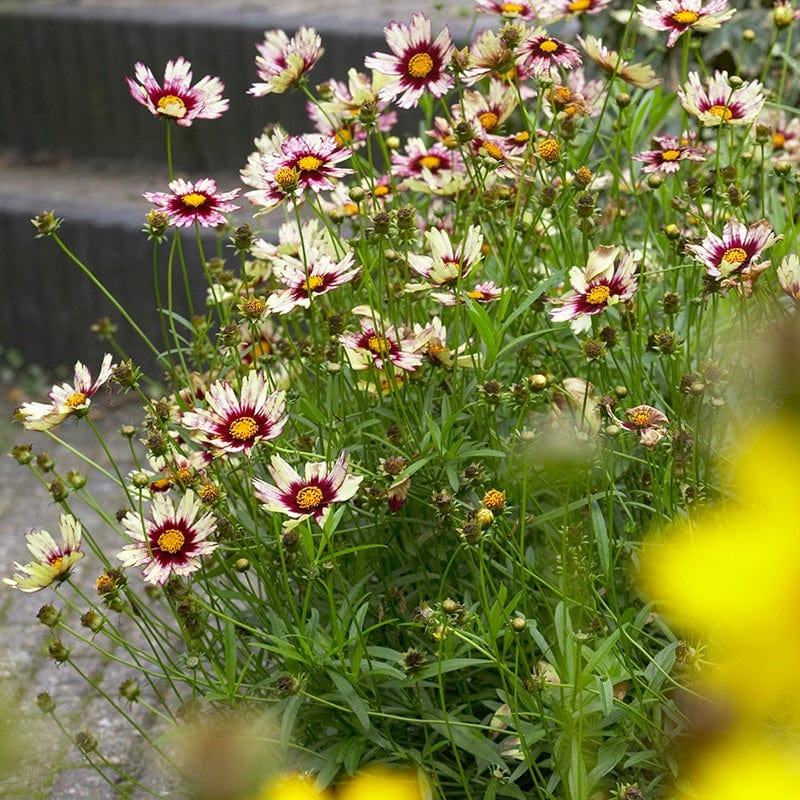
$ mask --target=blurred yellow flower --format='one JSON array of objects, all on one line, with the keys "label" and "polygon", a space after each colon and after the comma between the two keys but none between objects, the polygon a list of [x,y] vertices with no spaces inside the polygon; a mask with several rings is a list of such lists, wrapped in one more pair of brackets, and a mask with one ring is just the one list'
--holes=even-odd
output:
[{"label": "blurred yellow flower", "polygon": [[770,747],[750,734],[744,734],[733,739],[723,740],[700,760],[688,774],[692,787],[690,793],[676,792],[673,796],[674,800],[753,800],[757,798],[768,798],[772,800],[796,800],[800,795],[800,754],[797,749],[785,750],[776,747]]},{"label": "blurred yellow flower", "polygon": [[336,796],[337,800],[426,800],[429,795],[428,790],[423,795],[423,789],[416,771],[381,768],[372,768],[360,772],[353,778],[342,785],[338,790]]},{"label": "blurred yellow flower", "polygon": [[258,796],[256,800],[331,800],[331,794],[326,790],[318,789],[314,780],[311,776],[298,773],[288,773],[269,779]]},{"label": "blurred yellow flower", "polygon": [[800,520],[794,507],[800,475],[800,445],[796,426],[781,421],[754,433],[733,461],[731,481],[733,499],[672,526],[649,541],[642,553],[641,587],[678,629],[693,633],[706,643],[708,656],[715,668],[707,677],[735,699],[740,711],[760,715],[771,711],[800,712],[800,644],[795,616],[800,603]]}]

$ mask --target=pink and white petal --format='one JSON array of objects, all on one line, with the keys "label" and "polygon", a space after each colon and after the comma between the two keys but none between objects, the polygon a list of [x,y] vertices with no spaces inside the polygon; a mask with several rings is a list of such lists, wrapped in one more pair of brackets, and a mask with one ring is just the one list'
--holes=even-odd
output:
[{"label": "pink and white petal", "polygon": [[301,477],[289,463],[276,454],[271,457],[271,464],[269,471],[277,487],[284,493],[288,491],[292,485],[303,482]]}]

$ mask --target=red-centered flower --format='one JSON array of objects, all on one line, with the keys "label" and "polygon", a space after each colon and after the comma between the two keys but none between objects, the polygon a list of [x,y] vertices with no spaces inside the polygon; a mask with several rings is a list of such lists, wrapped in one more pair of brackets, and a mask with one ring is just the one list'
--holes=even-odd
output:
[{"label": "red-centered flower", "polygon": [[550,5],[550,16],[554,18],[570,17],[582,14],[597,14],[605,10],[610,4],[612,0],[551,0]]},{"label": "red-centered flower", "polygon": [[760,126],[768,126],[772,133],[772,154],[775,159],[786,160],[796,163],[800,158],[800,118],[796,117],[788,118],[785,110],[767,110],[759,116],[755,124],[756,129]]},{"label": "red-centered flower", "polygon": [[471,90],[465,90],[462,97],[463,107],[458,104],[451,106],[451,111],[455,121],[463,117],[488,133],[494,133],[510,116],[518,105],[518,94],[508,82],[502,81],[494,77],[490,77],[488,93]]},{"label": "red-centered flower", "polygon": [[356,370],[363,370],[372,367],[382,370],[390,362],[396,370],[413,371],[423,362],[422,349],[425,343],[414,336],[386,327],[381,327],[380,322],[365,318],[360,321],[361,329],[360,333],[346,332],[338,338],[345,349],[345,353],[352,368]]},{"label": "red-centered flower", "polygon": [[401,108],[411,108],[416,106],[425,90],[437,97],[442,97],[453,87],[454,81],[447,71],[454,48],[448,29],[444,28],[436,39],[432,41],[430,20],[424,13],[412,14],[410,24],[391,22],[384,30],[387,43],[393,54],[375,53],[365,59],[365,66],[392,78],[379,92],[381,100],[396,101]]},{"label": "red-centered flower", "polygon": [[624,430],[638,432],[641,444],[647,449],[653,449],[666,432],[665,426],[669,424],[669,420],[662,412],[655,408],[647,405],[640,405],[625,411],[626,420],[614,419]]},{"label": "red-centered flower", "polygon": [[694,71],[687,76],[687,86],[677,88],[677,94],[683,108],[691,114],[697,117],[704,126],[716,126],[725,124],[736,125],[749,124],[757,118],[763,107],[765,100],[762,84],[756,80],[743,83],[735,89],[730,86],[727,71],[716,71],[708,81],[706,90],[702,85],[700,75]]},{"label": "red-centered flower", "polygon": [[716,29],[735,14],[737,9],[728,8],[728,0],[713,0],[703,7],[702,0],[658,0],[654,9],[638,6],[637,8],[640,21],[646,26],[657,31],[669,31],[666,45],[670,48],[674,46],[678,38],[688,30],[693,29],[704,32]]},{"label": "red-centered flower", "polygon": [[97,379],[93,382],[89,370],[80,362],[75,362],[73,384],[54,385],[48,395],[52,402],[48,404],[33,402],[23,404],[17,411],[16,416],[23,424],[26,429],[44,431],[56,426],[71,416],[81,417],[87,415],[92,398],[99,388],[109,380],[115,367],[111,354],[105,354]]},{"label": "red-centered flower", "polygon": [[436,228],[428,230],[425,234],[430,250],[430,255],[408,254],[408,267],[438,286],[455,282],[468,275],[480,261],[482,256],[483,236],[479,226],[471,225],[465,238],[458,247],[454,246],[447,231]]},{"label": "red-centered flower", "polygon": [[652,89],[661,84],[662,80],[649,65],[638,63],[632,64],[622,59],[618,52],[611,50],[596,37],[589,35],[584,39],[579,36],[577,38],[583,48],[586,55],[608,74],[618,77],[633,86],[644,89]]},{"label": "red-centered flower", "polygon": [[[512,0],[512,2],[503,2],[500,0],[475,0],[476,10],[481,13],[491,14],[503,17],[507,19],[520,19],[528,21],[536,19],[539,15],[535,6],[530,0]],[[543,5],[538,2],[537,7]]]},{"label": "red-centered flower", "polygon": [[[491,75],[497,78],[515,83],[517,75],[515,64],[515,52],[510,48],[505,40],[492,30],[485,30],[478,34],[470,47],[469,68],[465,70],[462,76],[463,83],[469,86],[475,84],[484,77]],[[520,41],[526,37],[526,29],[523,22],[507,23],[514,26]]]},{"label": "red-centered flower", "polygon": [[241,207],[230,203],[238,194],[240,189],[235,189],[229,192],[218,192],[215,180],[205,178],[194,183],[181,179],[176,179],[169,184],[170,193],[150,192],[144,193],[143,197],[167,215],[170,224],[179,227],[187,227],[196,222],[203,227],[214,227],[227,223],[227,214]]},{"label": "red-centered flower", "polygon": [[201,568],[200,558],[213,552],[219,544],[208,539],[216,531],[216,523],[212,513],[205,513],[199,498],[192,492],[187,491],[183,496],[177,509],[168,495],[154,494],[150,508],[150,519],[129,511],[122,520],[123,527],[133,541],[124,547],[117,557],[125,567],[143,566],[142,576],[144,580],[162,586],[173,576],[188,576]]},{"label": "red-centered flower", "polygon": [[214,119],[219,117],[228,109],[229,101],[221,96],[224,89],[222,81],[216,77],[205,76],[195,86],[191,86],[192,77],[191,64],[182,57],[167,63],[162,87],[158,82],[150,69],[140,62],[135,65],[135,80],[126,77],[130,94],[138,102],[147,108],[154,115],[174,119],[177,124],[186,127],[190,126],[195,119]]},{"label": "red-centered flower", "polygon": [[569,70],[580,66],[582,58],[579,52],[575,47],[548,35],[544,29],[540,28],[531,33],[521,44],[519,49],[518,60],[520,71],[538,77],[547,76],[561,68]]},{"label": "red-centered flower", "polygon": [[346,456],[343,451],[331,468],[326,462],[306,463],[303,477],[278,455],[273,455],[269,470],[275,485],[271,485],[260,479],[253,479],[255,496],[267,510],[285,514],[294,519],[312,517],[322,528],[332,510],[332,504],[347,501],[354,496],[362,480],[361,476],[354,476],[348,473]]},{"label": "red-centered flower", "polygon": [[297,84],[312,68],[324,53],[321,43],[321,38],[313,28],[301,27],[299,31],[290,39],[283,30],[273,30],[265,32],[263,41],[255,46],[259,54],[255,60],[258,76],[262,82],[256,83],[248,90],[249,94],[259,97],[272,93],[281,94]]},{"label": "red-centered flower", "polygon": [[691,244],[686,247],[704,264],[706,274],[713,279],[725,279],[736,273],[746,278],[762,272],[769,262],[759,262],[757,258],[762,251],[778,241],[771,224],[766,220],[761,220],[748,227],[739,221],[731,219],[724,226],[721,237],[709,231],[701,244]]},{"label": "red-centered flower", "polygon": [[263,206],[265,211],[275,207],[288,197],[300,195],[309,190],[314,192],[329,191],[333,189],[337,179],[351,173],[352,169],[335,166],[351,156],[350,150],[340,147],[335,137],[316,134],[284,137],[281,141],[271,140],[262,153],[252,155],[248,162],[246,182],[257,190],[245,194],[255,204]]},{"label": "red-centered flower", "polygon": [[46,530],[31,530],[26,534],[27,548],[35,560],[25,565],[14,562],[14,567],[20,572],[11,578],[3,578],[4,583],[25,592],[30,593],[38,591],[67,578],[71,568],[76,562],[85,556],[80,550],[82,535],[80,522],[70,515],[64,514],[60,516],[60,524],[62,543],[58,545]]},{"label": "red-centered flower", "polygon": [[297,307],[310,308],[311,297],[324,294],[353,280],[360,271],[360,267],[354,267],[354,257],[351,252],[338,261],[325,254],[319,254],[306,266],[298,259],[287,257],[277,259],[273,264],[274,274],[286,288],[275,292],[267,298],[267,307],[272,312],[285,315]]},{"label": "red-centered flower", "polygon": [[644,173],[661,172],[667,174],[672,174],[678,172],[681,161],[688,160],[700,162],[705,161],[705,154],[708,150],[704,147],[693,147],[686,138],[681,138],[669,135],[660,135],[653,138],[653,142],[657,147],[657,149],[642,152],[637,155],[633,156],[634,160],[643,162],[645,166],[641,168]]},{"label": "red-centered flower", "polygon": [[616,246],[599,246],[589,253],[586,266],[582,269],[576,266],[569,272],[571,291],[552,301],[561,306],[550,311],[551,318],[555,321],[570,321],[573,332],[578,333],[587,331],[591,326],[590,317],[603,311],[610,306],[631,299],[637,290],[636,264],[632,253],[628,251],[621,252],[621,248]]},{"label": "red-centered flower", "polygon": [[451,150],[441,143],[434,143],[427,147],[421,138],[412,137],[407,140],[404,154],[393,152],[391,158],[392,170],[397,177],[423,176],[425,170],[431,173],[435,174],[442,170],[451,170],[461,163],[457,152]]},{"label": "red-centered flower", "polygon": [[230,454],[241,453],[248,454],[255,444],[277,438],[282,432],[287,420],[285,415],[285,394],[281,391],[269,393],[266,375],[259,371],[252,371],[243,377],[239,394],[227,381],[216,381],[209,386],[206,396],[208,408],[184,413],[181,418],[181,424],[195,433],[201,441],[222,452]]}]

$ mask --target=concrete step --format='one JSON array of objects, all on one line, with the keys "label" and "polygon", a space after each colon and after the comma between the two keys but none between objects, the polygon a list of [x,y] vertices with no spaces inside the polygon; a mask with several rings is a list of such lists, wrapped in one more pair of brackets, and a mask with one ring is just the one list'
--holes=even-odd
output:
[{"label": "concrete step", "polygon": [[[266,29],[283,28],[291,35],[303,24],[318,29],[326,51],[309,78],[320,82],[332,77],[344,80],[350,66],[362,67],[365,54],[386,49],[382,28],[392,18],[407,19],[427,3],[413,0],[358,2],[354,0],[307,0],[247,2],[240,0],[172,0],[168,2],[120,0],[0,0],[0,48],[4,63],[0,79],[0,146],[35,157],[98,158],[153,161],[164,158],[163,128],[130,98],[124,78],[139,60],[149,66],[160,80],[166,61],[182,55],[192,63],[195,81],[207,74],[222,78],[231,107],[218,121],[204,121],[176,132],[177,165],[187,170],[240,169],[255,138],[267,124],[280,123],[295,134],[309,130],[303,98],[296,93],[254,99],[246,91],[257,79],[255,68],[256,47]],[[446,0],[434,15],[456,14],[465,1]]]}]

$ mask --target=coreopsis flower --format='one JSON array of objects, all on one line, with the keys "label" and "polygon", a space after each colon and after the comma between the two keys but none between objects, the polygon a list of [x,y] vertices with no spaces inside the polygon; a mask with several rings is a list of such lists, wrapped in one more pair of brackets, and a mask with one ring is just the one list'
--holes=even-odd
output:
[{"label": "coreopsis flower", "polygon": [[252,96],[260,97],[271,93],[281,94],[297,84],[312,69],[324,52],[320,37],[313,28],[301,27],[291,39],[283,30],[265,31],[263,42],[256,45],[258,53],[255,60],[257,73],[262,82],[254,83],[248,91]]},{"label": "coreopsis flower", "polygon": [[428,147],[420,137],[410,137],[406,142],[403,153],[392,152],[391,157],[392,171],[396,177],[405,178],[431,176],[435,177],[442,173],[451,174],[462,169],[463,163],[458,152],[450,149],[441,143],[435,142]]},{"label": "coreopsis flower", "polygon": [[704,126],[716,126],[724,124],[741,125],[752,123],[759,116],[765,101],[762,83],[756,80],[745,82],[733,89],[730,85],[727,72],[718,70],[708,79],[707,89],[703,87],[699,74],[695,72],[689,73],[686,86],[677,88],[677,94],[683,108],[689,113],[697,117]]},{"label": "coreopsis flower", "polygon": [[511,85],[494,77],[490,77],[488,93],[471,90],[465,90],[462,97],[463,109],[461,105],[452,105],[451,110],[454,119],[459,119],[462,115],[468,121],[473,121],[488,133],[495,132],[511,115],[518,105],[518,95]]},{"label": "coreopsis flower", "polygon": [[99,388],[109,380],[116,365],[112,363],[112,354],[105,354],[96,380],[92,381],[90,372],[80,361],[75,364],[72,385],[65,383],[53,386],[48,395],[52,402],[48,404],[33,402],[25,403],[16,411],[16,416],[23,424],[26,429],[44,431],[56,426],[70,416],[81,417],[87,415],[93,397]]},{"label": "coreopsis flower", "polygon": [[351,173],[352,169],[335,166],[340,162],[350,157],[350,151],[339,146],[335,137],[318,134],[307,134],[268,140],[264,150],[250,158],[246,170],[242,174],[243,180],[257,190],[245,193],[252,202],[263,207],[264,211],[270,210],[290,196],[300,196],[307,191],[319,192],[332,190],[337,179]]},{"label": "coreopsis flower", "polygon": [[82,535],[81,523],[71,515],[62,514],[60,518],[61,544],[57,544],[51,535],[45,530],[30,530],[26,535],[27,548],[35,560],[25,565],[14,562],[14,567],[20,572],[11,578],[3,578],[4,583],[27,593],[37,592],[55,583],[59,583],[67,578],[73,565],[85,556],[80,550]]},{"label": "coreopsis flower", "polygon": [[649,65],[639,63],[632,64],[623,60],[617,52],[609,49],[596,37],[590,35],[583,38],[577,37],[587,56],[608,74],[618,77],[630,85],[644,89],[652,89],[661,84],[662,80]]},{"label": "coreopsis flower", "polygon": [[387,800],[420,800],[431,795],[431,789],[427,782],[424,786],[417,771],[412,769],[395,769],[378,766],[361,770],[337,788],[337,797],[341,800],[372,800],[377,797]]},{"label": "coreopsis flower", "polygon": [[[459,290],[455,283],[438,287],[429,294],[430,298],[445,306],[454,306],[469,300],[482,304],[488,304],[500,298],[507,289],[499,286],[494,281],[485,281],[475,284],[471,289],[463,285]],[[407,284],[405,288],[407,292],[415,293],[422,290],[428,290],[434,288],[428,284]]]},{"label": "coreopsis flower", "polygon": [[285,315],[297,307],[310,308],[311,297],[324,294],[353,280],[360,273],[360,267],[354,267],[354,257],[352,253],[348,253],[338,261],[325,254],[320,254],[305,264],[298,259],[286,258],[274,261],[274,275],[287,288],[276,291],[267,298],[267,307],[272,312]]},{"label": "coreopsis flower", "polygon": [[379,99],[378,90],[365,74],[351,68],[348,73],[348,84],[332,79],[318,87],[323,98],[314,103],[308,101],[306,106],[308,114],[318,132],[333,136],[342,147],[349,147],[354,150],[360,148],[366,141],[368,127],[385,133],[393,128],[397,120],[397,112],[387,110],[388,102]]},{"label": "coreopsis flower", "polygon": [[346,453],[342,452],[332,467],[324,462],[306,463],[303,477],[278,455],[273,455],[269,469],[274,485],[259,479],[253,479],[255,496],[267,510],[285,514],[294,519],[300,519],[311,516],[322,528],[333,509],[331,504],[347,501],[355,495],[362,480],[362,476],[354,476],[348,472]]},{"label": "coreopsis flower", "polygon": [[627,409],[625,413],[626,420],[614,419],[622,429],[635,432],[639,434],[641,444],[647,449],[653,450],[666,432],[665,426],[669,424],[669,420],[664,413],[649,405],[640,405],[633,408]]},{"label": "coreopsis flower", "polygon": [[430,249],[430,255],[408,254],[408,263],[410,268],[436,285],[442,285],[455,282],[467,276],[479,262],[482,256],[483,236],[479,226],[471,225],[464,240],[455,248],[447,231],[443,229],[435,228],[426,231],[425,236]]},{"label": "coreopsis flower", "polygon": [[[491,14],[503,17],[507,19],[519,19],[529,21],[537,18],[538,14],[534,4],[531,0],[516,0],[512,2],[501,2],[501,0],[475,0],[476,10],[481,13]],[[541,2],[536,4],[540,6]]]},{"label": "coreopsis flower", "polygon": [[452,39],[446,26],[433,42],[430,19],[423,13],[414,13],[408,26],[403,23],[391,22],[384,30],[391,54],[375,53],[365,59],[365,66],[392,78],[379,92],[380,100],[395,101],[402,109],[415,107],[426,90],[436,97],[443,97],[454,85],[453,78],[447,71],[454,49]]},{"label": "coreopsis flower", "polygon": [[650,9],[640,5],[637,9],[640,21],[646,26],[657,31],[669,31],[666,46],[671,49],[682,34],[692,29],[704,32],[717,29],[736,13],[736,9],[728,7],[728,0],[712,0],[704,6],[701,0],[657,0],[655,9]]},{"label": "coreopsis flower", "polygon": [[326,789],[317,788],[315,780],[309,775],[297,773],[284,773],[272,777],[265,783],[254,800],[333,800],[332,794]]},{"label": "coreopsis flower", "polygon": [[721,237],[709,231],[701,243],[687,245],[687,249],[693,253],[705,266],[705,271],[708,276],[717,280],[727,278],[735,273],[746,278],[764,270],[769,262],[759,262],[758,257],[762,251],[773,245],[779,239],[775,235],[771,224],[766,220],[760,220],[749,227],[735,219],[731,219],[724,226]]},{"label": "coreopsis flower", "polygon": [[586,80],[583,68],[577,68],[567,73],[566,78],[566,83],[560,83],[549,88],[545,92],[545,97],[549,102],[542,106],[546,116],[551,117],[555,114],[561,118],[569,118],[585,116],[595,116],[600,113],[602,105],[601,99],[605,93],[604,82],[598,79]]},{"label": "coreopsis flower", "polygon": [[195,119],[214,119],[219,117],[228,109],[229,101],[221,96],[224,89],[222,81],[216,77],[205,76],[195,86],[191,86],[192,77],[191,64],[181,56],[174,61],[167,62],[164,75],[163,88],[158,82],[150,69],[140,62],[135,65],[135,80],[126,77],[130,94],[138,102],[147,108],[153,115],[175,120],[176,124],[186,127],[190,126]]},{"label": "coreopsis flower", "polygon": [[800,304],[800,258],[795,254],[791,254],[784,257],[777,269],[777,276],[779,284],[784,293],[790,297],[796,304]]},{"label": "coreopsis flower", "polygon": [[755,124],[756,128],[763,125],[771,128],[771,135],[772,153],[774,157],[796,163],[800,158],[800,117],[794,117],[788,119],[785,111],[781,109],[774,111],[770,110],[760,115]]},{"label": "coreopsis flower", "polygon": [[700,162],[705,161],[706,147],[692,146],[687,138],[673,136],[669,134],[654,136],[652,142],[658,149],[645,151],[633,156],[633,159],[645,163],[641,170],[645,173],[661,172],[667,174],[677,173],[680,168],[680,162],[686,160]]},{"label": "coreopsis flower", "polygon": [[602,12],[611,4],[612,0],[549,0],[550,10],[550,15],[554,18],[570,17],[582,14],[597,14]]},{"label": "coreopsis flower", "polygon": [[517,61],[520,71],[527,75],[531,74],[537,77],[547,76],[561,68],[567,70],[573,69],[581,65],[582,59],[578,50],[573,46],[551,36],[543,29],[539,28],[530,33],[521,44],[518,52]]},{"label": "coreopsis flower", "polygon": [[224,453],[231,454],[241,453],[248,454],[255,444],[277,438],[282,432],[287,420],[285,414],[285,395],[282,390],[270,393],[266,376],[261,371],[255,370],[243,376],[239,393],[226,380],[216,381],[209,386],[206,395],[208,408],[182,413],[181,424],[189,430],[194,432],[200,441]]},{"label": "coreopsis flower", "polygon": [[373,367],[382,371],[390,362],[395,370],[413,371],[423,362],[422,348],[427,343],[404,329],[383,325],[380,319],[364,315],[360,321],[361,332],[346,332],[339,337],[339,341],[345,349],[345,353],[352,368],[356,370],[364,370]]},{"label": "coreopsis flower", "polygon": [[188,576],[201,568],[201,556],[209,555],[218,547],[218,543],[209,539],[216,531],[216,523],[212,514],[205,512],[200,500],[193,492],[187,491],[182,497],[177,510],[169,496],[162,494],[154,495],[150,505],[150,518],[130,511],[121,519],[126,532],[133,541],[122,549],[116,558],[126,567],[143,567],[142,576],[145,581],[159,585],[165,584],[172,576]]},{"label": "coreopsis flower", "polygon": [[[509,47],[505,39],[492,30],[485,30],[478,34],[470,47],[469,67],[465,70],[462,76],[463,83],[468,86],[473,85],[483,78],[490,75],[502,80],[509,80],[512,76],[516,78],[516,64],[515,51]],[[521,42],[525,38],[526,34],[524,23],[517,23],[518,37]]]},{"label": "coreopsis flower", "polygon": [[[753,716],[763,721],[800,715],[797,675],[800,670],[800,647],[793,615],[786,612],[794,606],[800,584],[800,539],[796,515],[787,513],[787,497],[791,497],[800,478],[800,457],[796,418],[786,416],[761,427],[750,425],[733,457],[727,497],[736,498],[699,511],[653,535],[641,550],[640,584],[645,595],[655,601],[657,610],[669,617],[671,627],[682,635],[697,636],[705,645],[705,657],[710,666],[703,675],[714,690],[731,698],[738,712],[751,721],[750,732],[760,728]],[[753,664],[759,667],[754,681]],[[713,798],[732,796],[723,792]]]},{"label": "coreopsis flower", "polygon": [[558,303],[560,307],[550,310],[550,316],[555,321],[570,321],[573,332],[580,333],[589,330],[591,326],[591,317],[620,302],[631,299],[637,290],[636,263],[632,253],[616,246],[598,246],[589,253],[586,266],[582,268],[576,266],[571,269],[569,275],[571,290],[552,302]]},{"label": "coreopsis flower", "polygon": [[176,179],[169,184],[170,193],[154,192],[143,193],[143,197],[167,215],[169,224],[179,227],[187,227],[196,222],[203,227],[214,227],[227,223],[227,214],[241,207],[230,202],[237,197],[240,189],[235,189],[229,192],[218,192],[217,185],[213,179],[205,178],[194,183],[181,179]]}]

